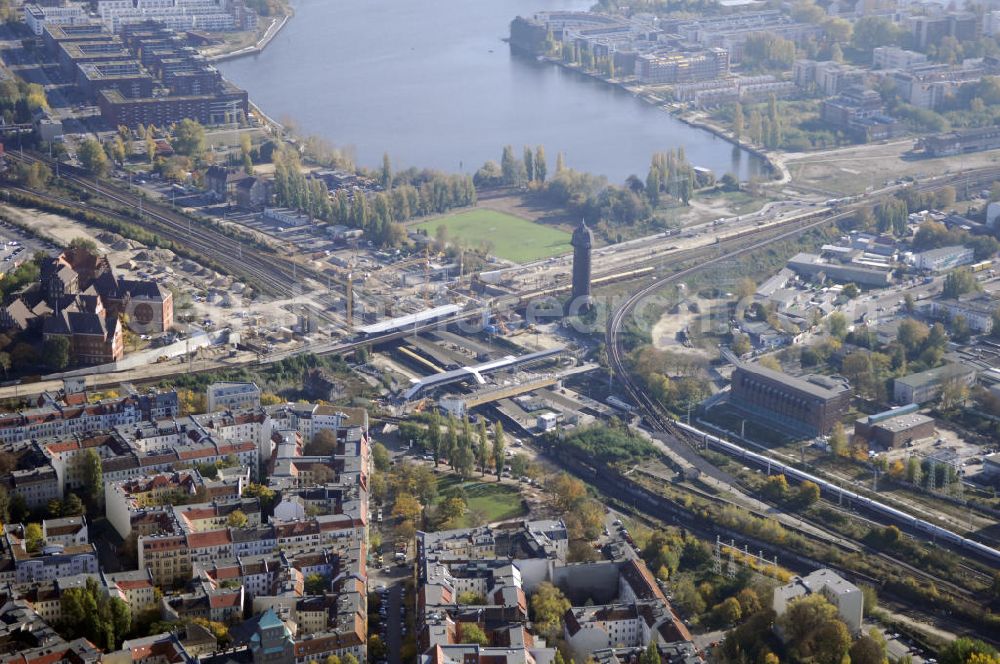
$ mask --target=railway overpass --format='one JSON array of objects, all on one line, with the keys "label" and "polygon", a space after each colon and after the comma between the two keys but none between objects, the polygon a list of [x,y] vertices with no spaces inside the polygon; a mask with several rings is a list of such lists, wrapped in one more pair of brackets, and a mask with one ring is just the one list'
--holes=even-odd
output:
[{"label": "railway overpass", "polygon": [[486,385],[485,376],[503,370],[522,368],[531,364],[555,358],[564,353],[566,349],[562,347],[558,347],[528,354],[519,357],[507,356],[501,359],[464,367],[432,375],[416,381],[402,394],[403,401],[410,401],[421,396],[424,392],[447,385],[471,379],[480,385]]}]

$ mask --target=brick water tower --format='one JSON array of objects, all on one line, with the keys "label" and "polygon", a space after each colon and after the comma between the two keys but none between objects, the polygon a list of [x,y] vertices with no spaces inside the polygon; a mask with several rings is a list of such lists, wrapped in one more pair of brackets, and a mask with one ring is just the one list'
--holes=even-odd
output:
[{"label": "brick water tower", "polygon": [[591,257],[593,242],[593,233],[582,219],[580,224],[575,230],[572,236],[571,243],[574,249],[572,276],[572,297],[570,301],[568,310],[572,313],[581,313],[591,308]]}]

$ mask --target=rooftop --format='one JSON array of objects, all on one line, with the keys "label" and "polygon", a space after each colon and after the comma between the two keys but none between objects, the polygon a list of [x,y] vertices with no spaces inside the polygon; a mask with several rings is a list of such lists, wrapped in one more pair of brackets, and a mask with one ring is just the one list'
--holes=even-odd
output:
[{"label": "rooftop", "polygon": [[954,363],[932,369],[895,379],[896,383],[905,385],[913,388],[917,388],[937,383],[945,380],[967,376],[972,373],[976,373],[974,368],[960,364]]},{"label": "rooftop", "polygon": [[934,423],[934,418],[918,413],[911,413],[909,414],[901,415],[878,422],[875,426],[882,429],[892,432],[901,432],[928,423]]},{"label": "rooftop", "polygon": [[851,389],[846,379],[826,376],[811,375],[803,378],[790,375],[783,372],[770,369],[759,364],[740,363],[736,366],[740,369],[767,379],[778,382],[821,399],[829,399]]}]

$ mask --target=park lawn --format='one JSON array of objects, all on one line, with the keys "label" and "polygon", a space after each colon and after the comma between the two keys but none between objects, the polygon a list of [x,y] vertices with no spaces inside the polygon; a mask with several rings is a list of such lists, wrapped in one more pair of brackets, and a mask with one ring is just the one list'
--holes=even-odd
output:
[{"label": "park lawn", "polygon": [[480,478],[476,477],[462,484],[456,475],[450,475],[440,478],[438,483],[439,495],[438,501],[444,500],[452,489],[461,485],[467,498],[469,511],[477,511],[483,514],[487,522],[494,522],[516,518],[525,514],[525,510],[520,493],[516,487],[497,483],[494,476],[488,475],[484,478]]},{"label": "park lawn", "polygon": [[445,226],[449,240],[458,241],[475,248],[486,247],[491,255],[519,263],[523,263],[566,253],[571,250],[569,233],[558,229],[494,210],[479,209],[455,213],[419,224],[415,228],[426,231],[429,236],[434,237],[438,227]]}]

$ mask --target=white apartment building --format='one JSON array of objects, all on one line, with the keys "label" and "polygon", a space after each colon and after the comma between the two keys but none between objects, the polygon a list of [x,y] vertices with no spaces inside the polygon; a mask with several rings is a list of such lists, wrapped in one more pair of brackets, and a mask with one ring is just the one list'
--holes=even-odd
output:
[{"label": "white apartment building", "polygon": [[177,30],[200,30],[213,32],[230,31],[244,28],[237,20],[237,10],[232,0],[99,0],[97,4],[97,13],[101,21],[113,32],[119,32],[124,25],[153,20],[163,23],[166,27]]},{"label": "white apartment building", "polygon": [[876,47],[873,51],[873,67],[880,69],[897,69],[906,70],[916,66],[927,64],[928,60],[926,55],[921,53],[904,49],[897,47],[887,46],[885,47]]},{"label": "white apartment building", "polygon": [[37,37],[42,36],[45,25],[72,25],[88,21],[88,15],[84,3],[69,4],[65,6],[43,6],[33,3],[24,4],[24,21],[29,28]]},{"label": "white apartment building", "polygon": [[255,408],[260,408],[261,390],[254,382],[220,382],[211,384],[206,391],[207,411],[211,413],[220,410],[235,410]]},{"label": "white apartment building", "polygon": [[773,609],[779,618],[784,614],[793,600],[817,592],[821,593],[838,609],[838,613],[852,634],[857,635],[861,630],[863,611],[863,595],[858,587],[839,576],[836,572],[823,568],[815,571],[804,577],[794,577],[789,584],[775,589],[773,597]]}]

